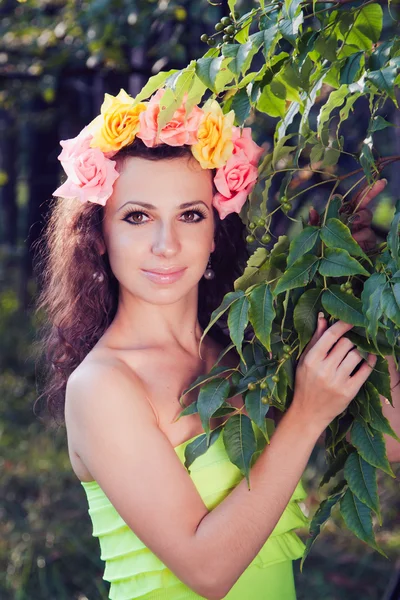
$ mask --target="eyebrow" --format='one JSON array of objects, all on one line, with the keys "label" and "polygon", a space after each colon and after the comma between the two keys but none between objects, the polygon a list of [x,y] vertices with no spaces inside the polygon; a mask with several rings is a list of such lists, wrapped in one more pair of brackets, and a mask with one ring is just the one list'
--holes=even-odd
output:
[{"label": "eyebrow", "polygon": [[[132,204],[141,206],[149,210],[157,210],[157,207],[149,203],[142,202],[131,200],[123,204],[117,211],[118,212],[125,206],[128,204]],[[178,206],[179,209],[182,209],[187,208],[191,206],[199,204],[203,204],[208,210],[209,208],[206,203],[200,200],[197,201],[193,201],[184,203]]]}]

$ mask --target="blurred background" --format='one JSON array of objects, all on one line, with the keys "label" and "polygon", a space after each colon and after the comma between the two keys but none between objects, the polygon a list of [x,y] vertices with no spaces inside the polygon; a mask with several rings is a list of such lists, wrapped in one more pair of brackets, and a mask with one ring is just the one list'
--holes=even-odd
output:
[{"label": "blurred background", "polygon": [[[40,376],[38,372],[36,334],[44,315],[35,314],[35,300],[38,284],[31,271],[34,246],[46,221],[51,193],[60,184],[59,140],[74,137],[99,111],[105,92],[116,95],[122,87],[134,96],[149,78],[161,70],[185,67],[190,60],[202,56],[209,48],[199,40],[202,33],[213,34],[215,23],[230,11],[225,0],[212,4],[204,0],[0,0],[0,600],[106,600],[108,586],[102,579],[104,565],[99,557],[98,539],[93,538],[85,495],[69,464],[64,427],[50,427],[44,412],[32,407],[40,392]],[[301,574],[298,560],[295,564],[298,599],[389,600],[400,599],[400,517],[399,482],[378,471],[383,525],[375,527],[377,540],[389,557],[388,561],[352,535],[346,528],[336,513],[316,542]],[[389,182],[384,192],[374,202],[374,228],[380,239],[386,235],[400,188],[399,162],[382,172]],[[378,155],[400,155],[400,112],[390,100],[379,113],[395,126],[374,134]],[[303,478],[309,495],[302,509],[312,515],[325,493],[317,487],[326,466],[322,450],[315,449]],[[368,101],[360,99],[350,120],[346,124],[346,151],[358,153],[369,121]],[[292,216],[307,215],[309,206],[322,207],[328,196],[329,186],[322,185],[296,199]],[[270,148],[277,120],[260,114],[252,124],[258,143]],[[391,19],[383,2],[385,13],[383,41],[395,35],[400,8],[393,2]],[[292,183],[300,191],[325,178],[323,174],[301,173]],[[288,232],[290,221],[278,211],[272,228],[275,235]],[[333,169],[348,173],[357,166],[347,153]],[[257,4],[248,0],[236,3],[241,15]],[[343,193],[355,182],[350,177],[338,192]],[[318,102],[323,104],[330,89],[323,89]],[[278,176],[271,191],[273,197],[280,185]],[[392,466],[399,477],[400,464]],[[298,531],[304,540],[307,532]]]}]

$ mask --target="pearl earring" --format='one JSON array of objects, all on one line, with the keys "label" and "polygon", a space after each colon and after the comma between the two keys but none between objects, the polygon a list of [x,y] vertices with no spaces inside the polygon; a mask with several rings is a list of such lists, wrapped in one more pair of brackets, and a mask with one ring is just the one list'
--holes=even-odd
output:
[{"label": "pearl earring", "polygon": [[101,282],[104,280],[104,276],[103,273],[97,272],[97,271],[93,273],[93,277],[96,281]]},{"label": "pearl earring", "polygon": [[212,269],[211,264],[211,256],[210,256],[207,267],[206,271],[204,273],[204,277],[206,280],[210,280],[214,279],[215,275],[215,271]]}]

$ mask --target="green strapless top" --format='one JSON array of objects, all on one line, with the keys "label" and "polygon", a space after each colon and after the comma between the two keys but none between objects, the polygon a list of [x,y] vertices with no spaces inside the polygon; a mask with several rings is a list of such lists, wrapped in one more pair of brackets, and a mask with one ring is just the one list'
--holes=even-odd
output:
[{"label": "green strapless top", "polygon": [[[101,553],[100,558],[106,563],[103,579],[110,583],[109,600],[198,600],[202,598],[186,585],[153,553],[148,549],[123,520],[96,481],[81,482],[86,493],[93,527],[93,535],[99,539]],[[292,565],[292,561],[302,556],[306,546],[293,530],[309,525],[309,521],[297,503],[307,497],[301,480],[273,531],[256,556],[224,598],[230,600],[295,600]],[[242,473],[228,458],[221,434],[205,453],[197,458],[190,467],[190,475],[207,508],[211,510],[221,502],[243,478]],[[200,433],[174,448],[180,460],[184,463],[185,446],[201,435]],[[266,442],[261,430],[254,428],[259,451],[265,446]],[[266,419],[269,433],[273,433],[275,423],[270,419]]]}]

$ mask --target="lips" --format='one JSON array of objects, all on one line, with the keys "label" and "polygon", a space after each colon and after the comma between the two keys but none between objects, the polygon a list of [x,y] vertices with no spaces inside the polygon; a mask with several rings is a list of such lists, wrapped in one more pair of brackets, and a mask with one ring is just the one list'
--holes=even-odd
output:
[{"label": "lips", "polygon": [[143,274],[154,283],[163,284],[167,284],[172,283],[178,280],[182,276],[186,269],[186,267],[180,269],[172,271],[160,270],[156,271],[142,270]]},{"label": "lips", "polygon": [[168,267],[170,268],[165,268],[147,269],[143,269],[144,271],[153,273],[162,274],[168,274],[175,273],[181,271],[185,267]]}]

